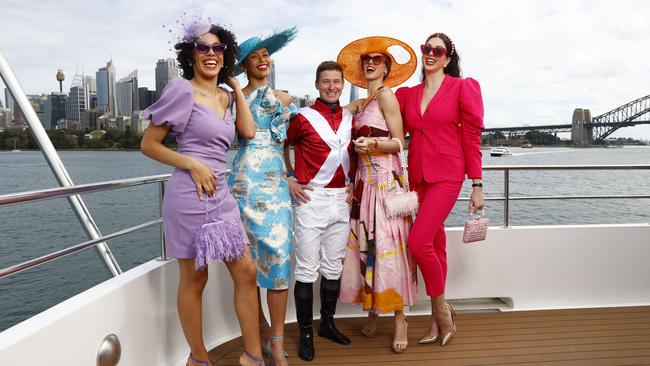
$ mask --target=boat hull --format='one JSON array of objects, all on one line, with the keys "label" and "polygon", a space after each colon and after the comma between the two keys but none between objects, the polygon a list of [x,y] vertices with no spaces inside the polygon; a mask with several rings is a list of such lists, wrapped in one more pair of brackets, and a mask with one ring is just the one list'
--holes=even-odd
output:
[{"label": "boat hull", "polygon": [[[646,266],[650,251],[647,239],[650,235],[650,224],[608,225],[490,228],[486,241],[474,244],[461,244],[462,228],[447,229],[449,268],[446,296],[450,299],[500,298],[510,307],[503,310],[530,310],[644,305],[650,305],[650,266]],[[94,287],[0,334],[0,365],[11,365],[29,355],[30,363],[57,365],[96,365],[96,356],[102,339],[109,334],[116,334],[122,342],[122,365],[183,365],[188,352],[176,312],[176,293],[178,270],[175,261],[161,261],[153,260]],[[209,280],[204,297],[204,334],[208,349],[213,348],[240,335],[233,307],[233,289],[229,274],[223,265],[212,265],[209,270]],[[426,314],[428,301],[420,278],[418,303],[410,309],[409,314]],[[364,315],[359,306],[338,304],[337,317],[355,317]],[[296,317],[292,297],[287,312],[287,323],[294,322]],[[314,291],[315,314],[318,314],[318,291]]]}]

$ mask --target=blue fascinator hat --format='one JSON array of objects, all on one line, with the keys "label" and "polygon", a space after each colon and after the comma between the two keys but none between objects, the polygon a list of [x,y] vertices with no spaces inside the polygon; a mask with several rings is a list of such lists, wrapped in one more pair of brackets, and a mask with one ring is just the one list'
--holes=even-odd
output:
[{"label": "blue fascinator hat", "polygon": [[237,59],[237,63],[235,66],[235,76],[240,74],[244,71],[239,67],[247,57],[256,50],[263,48],[267,50],[270,55],[281,49],[287,44],[294,39],[297,32],[296,26],[283,31],[277,32],[263,39],[256,37],[250,38],[240,44],[239,45],[239,55]]}]

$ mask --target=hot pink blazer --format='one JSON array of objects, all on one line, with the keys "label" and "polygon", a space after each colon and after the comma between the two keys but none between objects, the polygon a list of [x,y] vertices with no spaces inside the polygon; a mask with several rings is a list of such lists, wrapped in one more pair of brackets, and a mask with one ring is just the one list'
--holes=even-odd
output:
[{"label": "hot pink blazer", "polygon": [[467,178],[482,178],[482,155],[480,149],[481,133],[484,127],[483,122],[484,111],[480,87],[477,81],[470,78],[464,79],[447,76],[422,115],[420,108],[424,83],[411,87],[402,87],[395,92],[400,105],[405,134],[409,133],[411,137],[408,156],[409,179],[412,183],[452,181],[461,181]]}]

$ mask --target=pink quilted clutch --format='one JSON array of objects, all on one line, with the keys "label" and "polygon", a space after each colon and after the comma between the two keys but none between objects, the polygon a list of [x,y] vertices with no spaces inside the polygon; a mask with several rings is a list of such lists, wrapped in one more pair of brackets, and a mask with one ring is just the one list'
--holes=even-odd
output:
[{"label": "pink quilted clutch", "polygon": [[484,215],[484,211],[479,211],[474,215],[470,215],[469,219],[464,223],[463,243],[469,243],[481,241],[485,240],[488,227],[488,219]]},{"label": "pink quilted clutch", "polygon": [[[402,170],[401,174],[403,178],[404,186],[404,191],[402,192],[389,193],[387,197],[384,200],[384,205],[386,216],[389,218],[393,218],[411,216],[417,214],[419,207],[419,202],[417,193],[414,191],[410,191],[406,158],[401,140],[397,138],[391,138],[398,143],[400,148],[399,155]],[[392,155],[388,154],[388,167],[386,184],[389,192],[397,188],[393,179],[393,174]]]}]

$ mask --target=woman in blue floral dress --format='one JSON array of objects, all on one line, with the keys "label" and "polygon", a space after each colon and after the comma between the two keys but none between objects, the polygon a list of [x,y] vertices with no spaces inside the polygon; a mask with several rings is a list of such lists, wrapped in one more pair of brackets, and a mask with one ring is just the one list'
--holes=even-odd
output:
[{"label": "woman in blue floral dress", "polygon": [[267,289],[267,299],[271,320],[270,329],[260,306],[260,313],[263,350],[279,366],[288,365],[285,357],[283,335],[291,266],[290,261],[293,219],[291,199],[286,179],[283,153],[287,124],[298,111],[288,94],[271,89],[268,80],[272,66],[270,56],[295,37],[296,29],[292,28],[263,39],[254,37],[242,43],[238,60],[239,72],[245,71],[248,79],[248,84],[243,90],[257,126],[255,137],[250,140],[241,139],[239,152],[234,160],[232,173],[229,178],[231,191],[239,205],[244,226],[251,243],[251,252],[257,267],[257,286]]}]

